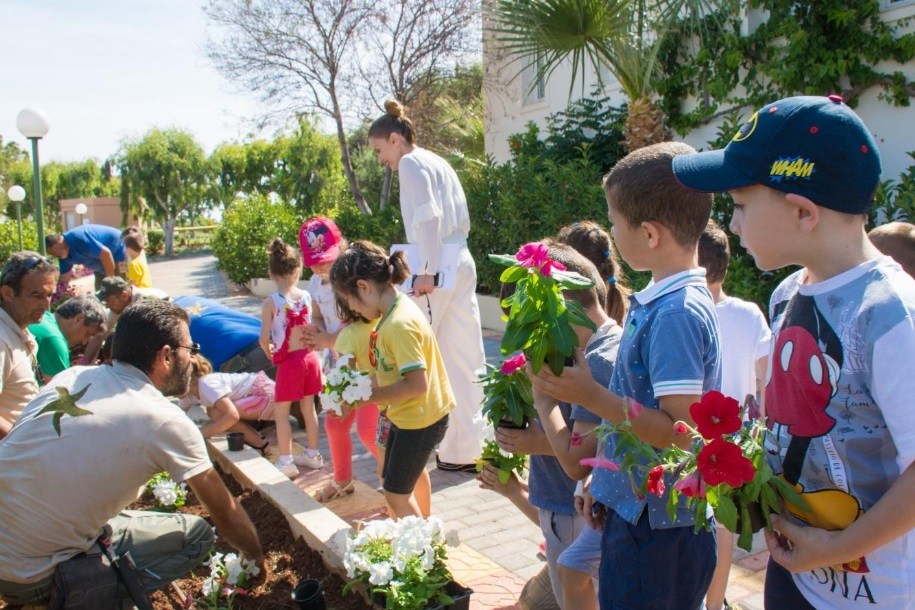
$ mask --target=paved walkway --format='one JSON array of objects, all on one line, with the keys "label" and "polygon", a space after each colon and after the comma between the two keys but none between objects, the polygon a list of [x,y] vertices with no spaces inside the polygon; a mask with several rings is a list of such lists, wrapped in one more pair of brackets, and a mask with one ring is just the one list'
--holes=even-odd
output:
[{"label": "paved walkway", "polygon": [[[458,581],[474,589],[471,608],[517,608],[516,601],[524,582],[540,571],[544,564],[537,551],[542,538],[539,527],[530,522],[507,500],[495,492],[480,489],[472,474],[445,472],[435,469],[433,460],[430,467],[433,489],[433,512],[444,520],[448,527],[459,532],[462,544],[450,553],[449,564]],[[253,315],[259,315],[262,300],[230,284],[216,268],[215,259],[209,254],[157,260],[150,263],[154,285],[173,295],[200,295]],[[326,505],[347,522],[381,515],[383,508],[374,459],[353,434],[353,473],[358,482],[355,494]],[[762,591],[767,553],[757,539],[752,555],[736,549],[728,589],[728,600],[750,610],[762,610]],[[331,467],[316,471],[304,470],[294,482],[309,494],[331,481]],[[500,335],[484,329],[484,341],[488,359],[498,359]],[[324,456],[329,456],[326,437],[321,433],[321,449]],[[294,437],[304,442],[304,431],[296,431]]]}]

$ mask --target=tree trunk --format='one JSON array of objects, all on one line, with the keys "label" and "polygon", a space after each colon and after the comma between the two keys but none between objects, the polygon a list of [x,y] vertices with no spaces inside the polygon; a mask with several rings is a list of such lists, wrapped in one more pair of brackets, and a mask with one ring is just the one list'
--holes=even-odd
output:
[{"label": "tree trunk", "polygon": [[385,166],[384,176],[380,199],[380,209],[385,209],[390,197],[390,192],[392,181],[393,172],[390,167]]},{"label": "tree trunk", "polygon": [[171,256],[174,254],[174,230],[177,223],[176,217],[170,214],[163,226],[164,230],[165,246],[165,256]]},{"label": "tree trunk", "polygon": [[334,118],[337,128],[338,143],[340,144],[342,161],[344,169],[349,185],[351,193],[357,205],[364,215],[372,215],[372,211],[361,192],[355,172],[352,166],[348,145],[341,115],[338,112]]}]

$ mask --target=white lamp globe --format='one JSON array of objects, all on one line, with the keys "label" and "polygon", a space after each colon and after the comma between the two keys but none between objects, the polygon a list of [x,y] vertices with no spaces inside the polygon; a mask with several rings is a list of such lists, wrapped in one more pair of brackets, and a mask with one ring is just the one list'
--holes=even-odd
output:
[{"label": "white lamp globe", "polygon": [[78,203],[75,207],[75,212],[78,214],[83,215],[87,213],[88,209],[87,205],[86,204],[81,202],[82,203]]},{"label": "white lamp globe", "polygon": [[47,114],[42,110],[34,107],[30,107],[22,110],[17,116],[16,124],[19,131],[27,138],[42,138],[49,132],[49,120]]},{"label": "white lamp globe", "polygon": [[22,202],[26,196],[26,192],[23,187],[18,185],[14,185],[8,189],[7,194],[9,199],[14,202]]}]

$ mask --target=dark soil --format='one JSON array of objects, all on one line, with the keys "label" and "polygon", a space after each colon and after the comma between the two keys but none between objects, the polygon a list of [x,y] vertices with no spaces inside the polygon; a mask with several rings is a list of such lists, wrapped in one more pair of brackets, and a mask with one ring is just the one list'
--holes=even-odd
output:
[{"label": "dark soil", "polygon": [[[301,539],[294,540],[286,519],[276,507],[256,492],[242,489],[231,476],[221,473],[223,479],[232,494],[240,500],[255,526],[266,555],[268,578],[247,596],[236,596],[234,608],[241,610],[296,609],[297,605],[291,598],[291,592],[298,582],[307,578],[314,578],[322,581],[327,610],[361,610],[369,607],[359,595],[352,593],[344,597],[340,595],[345,581],[327,569],[320,554],[306,546]],[[185,602],[172,585],[151,595],[154,610],[185,610]],[[186,596],[199,596],[204,579],[210,574],[207,566],[199,566],[187,577],[174,582]],[[181,512],[209,518],[209,514],[190,492]],[[145,497],[127,508],[138,510],[149,509],[152,505],[151,498]],[[217,539],[217,549],[221,552],[237,552],[223,541]],[[0,601],[0,609],[11,608]]]}]

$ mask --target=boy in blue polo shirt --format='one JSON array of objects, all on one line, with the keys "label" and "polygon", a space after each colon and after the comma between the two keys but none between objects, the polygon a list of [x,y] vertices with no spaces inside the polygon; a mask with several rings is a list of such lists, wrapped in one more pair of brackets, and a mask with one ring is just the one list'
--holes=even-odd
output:
[{"label": "boy in blue polo shirt", "polygon": [[912,403],[915,392],[915,283],[894,260],[881,255],[864,234],[867,216],[882,171],[878,150],[869,129],[836,95],[825,97],[792,97],[769,104],[753,114],[725,149],[676,158],[672,167],[684,185],[700,191],[728,191],[736,203],[730,226],[762,270],[802,265],[774,291],[770,304],[773,344],[765,403],[769,429],[765,445],[773,471],[794,486],[808,507],[789,505],[765,535],[771,555],[765,583],[766,608],[912,608],[915,598],[915,418]]},{"label": "boy in blue polo shirt", "polygon": [[[645,407],[632,421],[632,433],[655,447],[688,446],[689,437],[674,435],[674,424],[679,420],[693,424],[688,408],[706,392],[719,387],[718,325],[713,300],[706,286],[704,269],[697,267],[697,244],[711,213],[711,196],[684,189],[674,176],[670,165],[674,156],[696,152],[686,144],[669,142],[638,149],[623,158],[603,180],[613,238],[620,255],[634,269],[651,271],[653,280],[647,288],[631,296],[617,360],[609,390],[593,381],[581,351],[576,356],[576,366],[566,368],[561,377],[554,377],[545,366],[533,381],[536,389],[563,401],[577,404],[617,425],[625,419],[631,398]],[[600,570],[600,609],[638,608],[695,610],[701,607],[717,561],[714,531],[694,531],[694,521],[682,498],[672,521],[665,510],[672,481],[667,482],[667,491],[661,499],[651,494],[639,498],[633,490],[629,473],[595,469],[590,493],[606,510]],[[616,436],[607,436],[605,457],[615,457]]]}]

